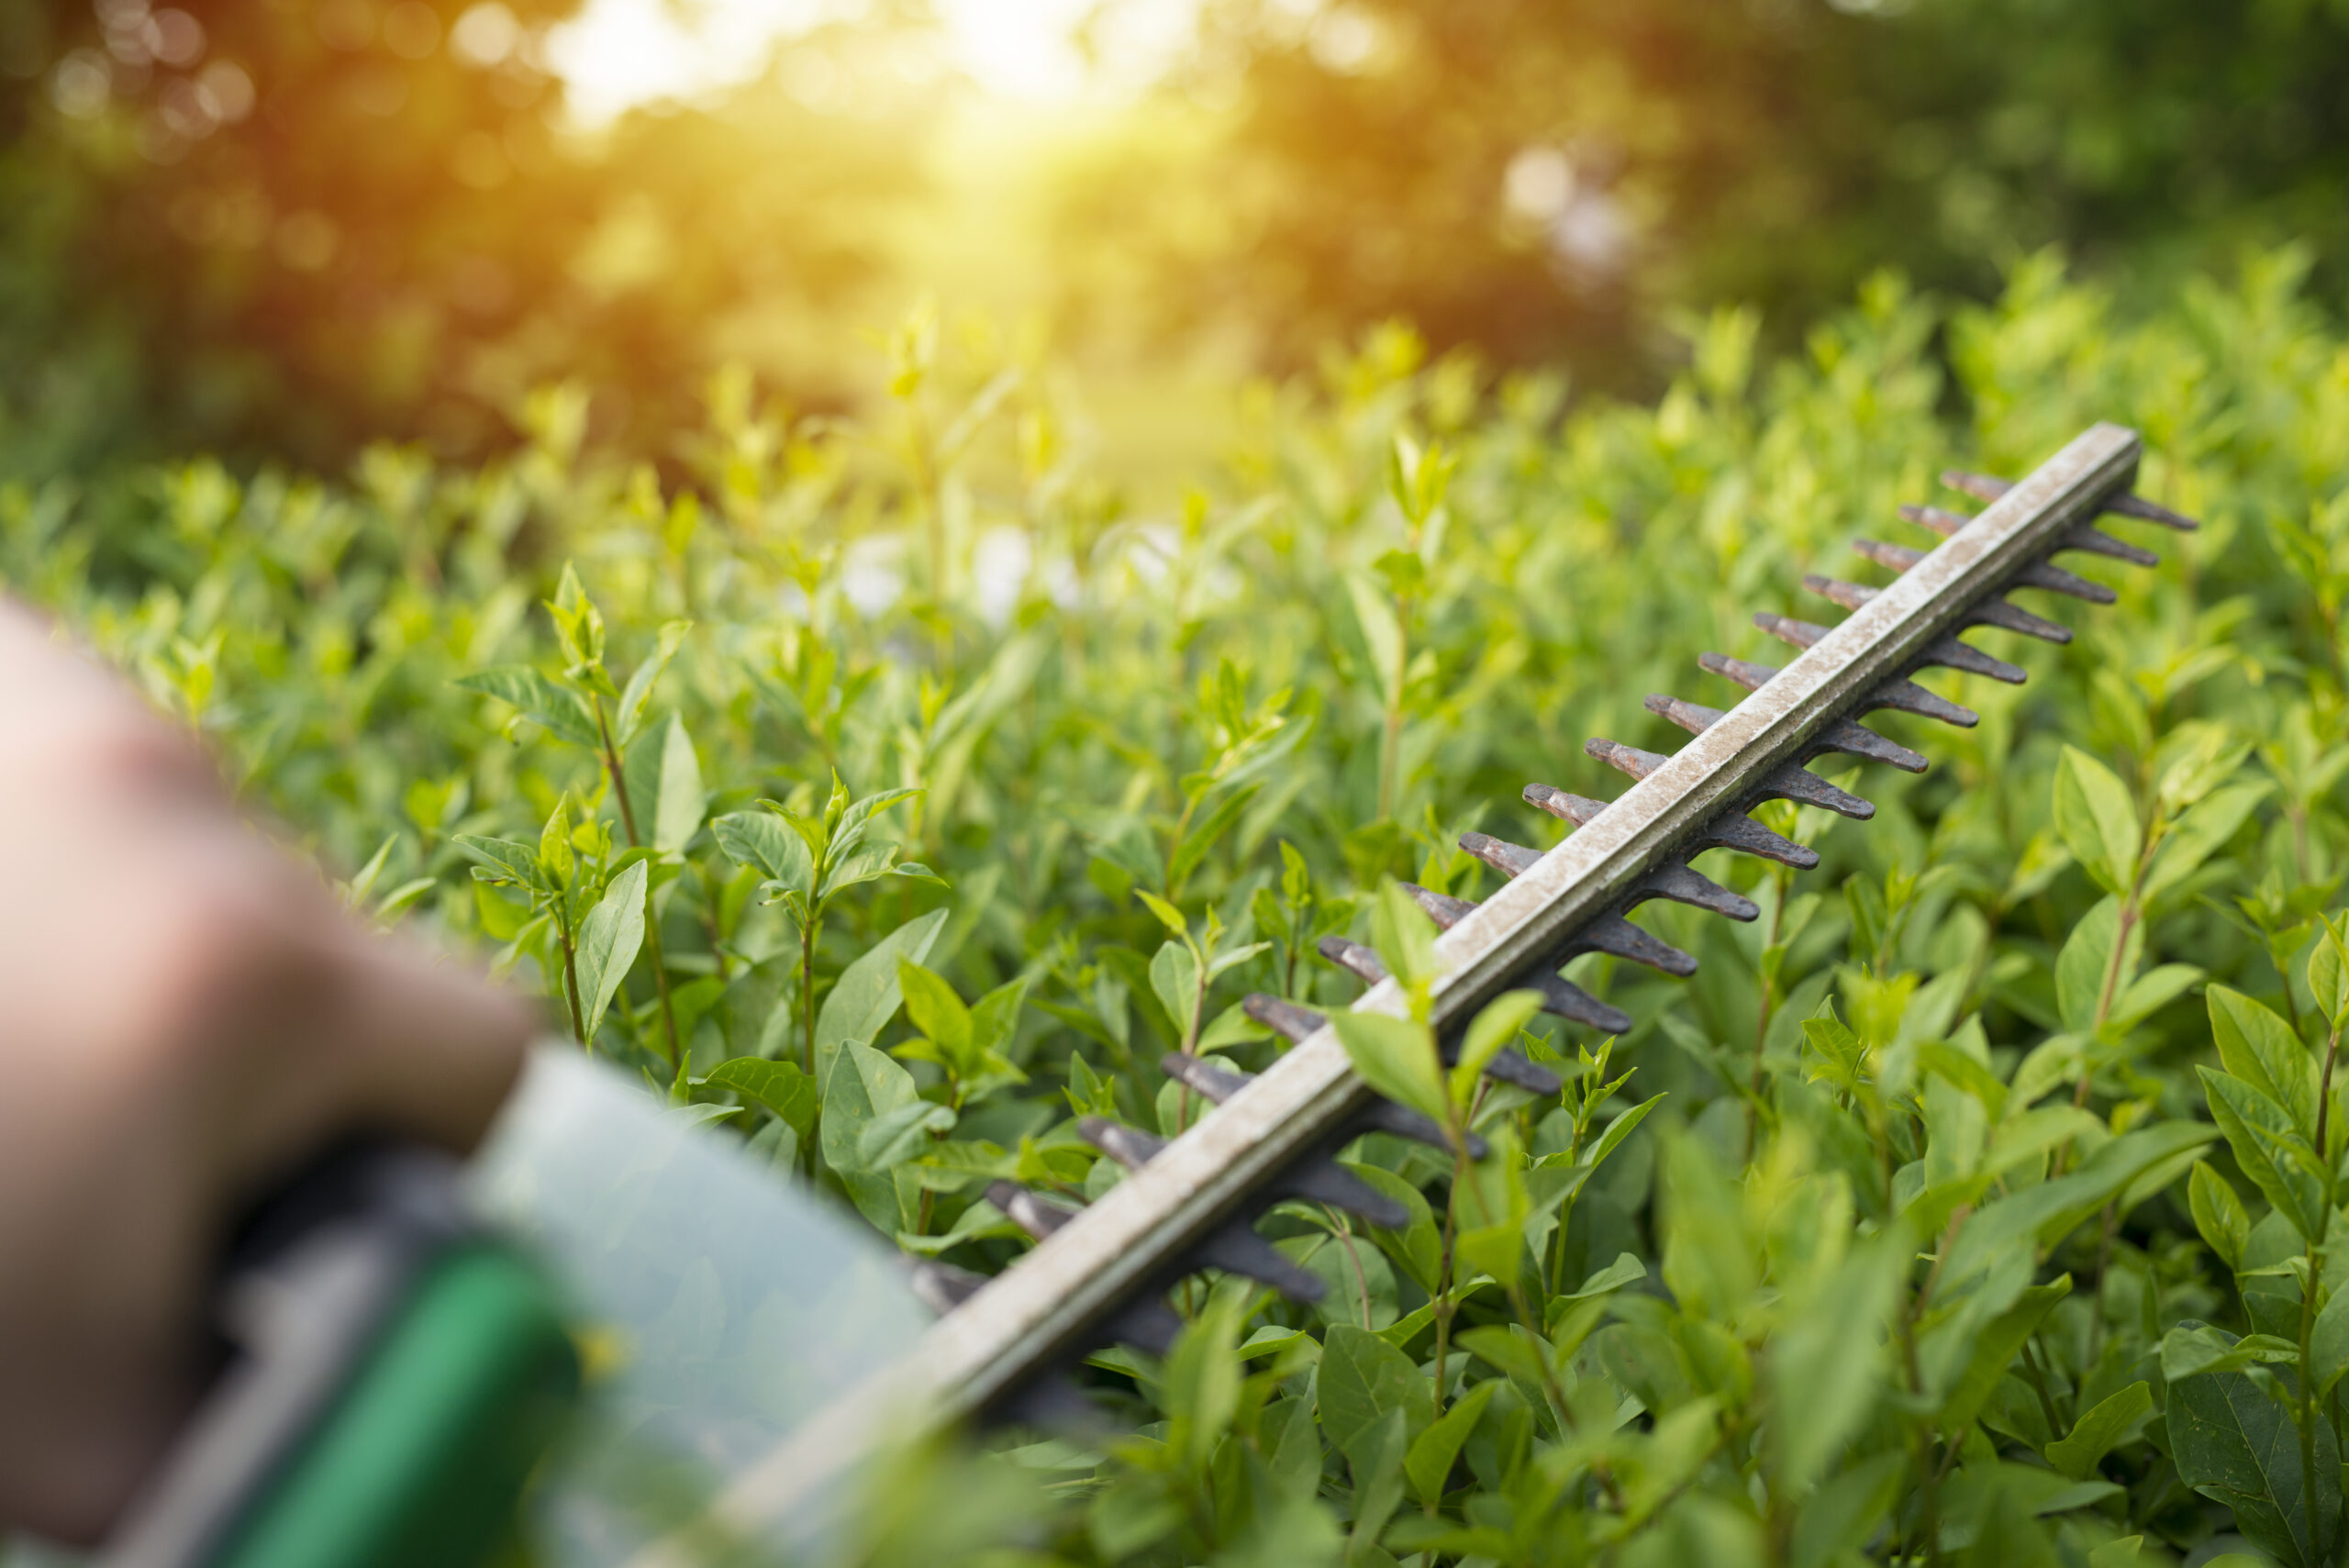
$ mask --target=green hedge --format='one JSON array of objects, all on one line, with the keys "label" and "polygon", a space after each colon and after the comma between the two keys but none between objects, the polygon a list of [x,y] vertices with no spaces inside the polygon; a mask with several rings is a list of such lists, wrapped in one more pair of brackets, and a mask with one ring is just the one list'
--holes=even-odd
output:
[{"label": "green hedge", "polygon": [[2331,1229],[2346,1114],[2312,1147],[2340,983],[2320,925],[2343,869],[2341,606],[2349,572],[2349,344],[2297,295],[2303,258],[2276,254],[2130,320],[2045,257],[2020,265],[1995,307],[1947,311],[1881,279],[1786,363],[1753,364],[1754,317],[1725,311],[1692,328],[1688,368],[1653,408],[1568,402],[1557,379],[1488,384],[1385,329],[1307,386],[1251,389],[1240,447],[1181,504],[1137,508],[1083,463],[1084,413],[1033,366],[940,350],[919,318],[894,341],[895,401],[863,426],[784,418],[725,379],[665,473],[584,451],[577,398],[542,394],[513,455],[468,472],[377,449],[343,481],[184,467],[0,491],[0,573],[123,660],[380,918],[495,955],[564,1028],[836,1194],[908,1250],[992,1271],[1024,1246],[979,1195],[991,1175],[1095,1195],[1115,1178],[1073,1132],[1080,1107],[1164,1131],[1197,1113],[1155,1065],[1185,1043],[1260,1068],[1277,1050],[1233,1009],[1252,988],[1336,1007],[1356,988],[1311,955],[1320,932],[1412,945],[1379,888],[1393,876],[1475,898],[1488,875],[1453,845],[1464,828],[1547,845],[1524,784],[1615,794],[1585,737],[1671,749],[1648,692],[1730,706],[1698,651],[1772,660],[1751,611],[1803,611],[1802,570],[1866,577],[1843,548],[1856,535],[1924,543],[1894,515],[1953,462],[2015,473],[2097,418],[2145,434],[2142,492],[2207,520],[2192,538],[2110,524],[2165,555],[2155,572],[2067,562],[2120,588],[2118,606],[2054,609],[2082,633],[2069,647],[1994,647],[2032,672],[2028,686],[1945,685],[1984,716],[1970,732],[1880,720],[1936,760],[1926,776],[1860,774],[1874,822],[1778,813],[1827,862],[1799,876],[1721,854],[1704,866],[1764,906],[1751,928],[1653,906],[1641,918],[1703,960],[1686,984],[1578,961],[1638,1026],[1609,1047],[1534,1024],[1523,1044],[1570,1079],[1560,1104],[1494,1091],[1467,1110],[1502,1154],[1472,1180],[1427,1151],[1372,1137],[1351,1154],[1425,1216],[1407,1232],[1353,1235],[1328,1212],[1285,1207],[1265,1229],[1334,1287],[1314,1310],[1202,1282],[1174,1298],[1198,1326],[1165,1365],[1105,1355],[1101,1395],[1138,1435],[1099,1453],[1052,1441],[907,1471],[927,1502],[871,1512],[874,1561],[1388,1562],[2156,1562],[2232,1527],[2284,1562],[2330,1560],[2340,1532],[2334,1398],[2349,1338]]}]

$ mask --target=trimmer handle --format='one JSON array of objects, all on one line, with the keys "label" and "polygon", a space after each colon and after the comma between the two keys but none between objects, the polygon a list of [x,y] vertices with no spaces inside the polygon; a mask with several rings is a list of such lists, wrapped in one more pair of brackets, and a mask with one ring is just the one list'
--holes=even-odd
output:
[{"label": "trimmer handle", "polygon": [[374,1142],[345,1145],[262,1207],[235,1244],[214,1300],[214,1327],[228,1349],[225,1366],[169,1456],[98,1562],[105,1568],[476,1568],[509,1545],[520,1495],[577,1397],[579,1363],[551,1286],[526,1259],[482,1233],[468,1214],[456,1162],[424,1149]]}]

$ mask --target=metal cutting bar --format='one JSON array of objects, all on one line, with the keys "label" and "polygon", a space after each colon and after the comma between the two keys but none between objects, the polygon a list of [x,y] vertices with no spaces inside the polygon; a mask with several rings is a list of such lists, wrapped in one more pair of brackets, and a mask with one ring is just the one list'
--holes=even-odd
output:
[{"label": "metal cutting bar", "polygon": [[[1569,949],[1578,927],[1616,912],[1642,878],[1686,851],[1710,817],[1738,806],[1772,770],[1799,765],[1824,728],[1862,713],[1877,689],[1906,678],[1931,645],[1966,628],[1983,601],[2014,584],[2057,540],[2129,489],[2142,450],[2133,431],[2100,423],[2079,436],[1627,791],[1439,938],[1432,1019],[1440,1032],[1460,1028],[1482,1005]],[[1009,1398],[1030,1379],[1074,1361],[1112,1312],[1163,1280],[1198,1243],[1294,1162],[1314,1153],[1371,1098],[1326,1025],[930,1328],[900,1362],[739,1475],[707,1522],[723,1535],[755,1538],[773,1528],[896,1424],[949,1422]],[[1362,995],[1356,1008],[1401,1014],[1403,994],[1390,979]],[[670,1568],[693,1562],[681,1539],[640,1556],[631,1568]]]}]

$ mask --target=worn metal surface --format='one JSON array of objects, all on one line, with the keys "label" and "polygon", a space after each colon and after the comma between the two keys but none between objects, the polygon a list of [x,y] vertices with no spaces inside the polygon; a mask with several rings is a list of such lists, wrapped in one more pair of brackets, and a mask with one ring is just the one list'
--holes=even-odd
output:
[{"label": "worn metal surface", "polygon": [[[1441,926],[1433,1017],[1440,1032],[1457,1029],[1490,998],[1580,951],[1608,951],[1686,973],[1695,962],[1620,918],[1642,896],[1669,895],[1656,882],[1705,843],[1721,841],[1723,816],[1774,794],[1865,816],[1872,807],[1802,770],[1803,761],[1824,749],[1860,751],[1906,765],[1923,759],[1851,723],[1869,709],[1887,706],[1970,725],[1974,715],[1905,679],[1920,663],[1943,664],[2015,680],[2022,672],[1956,640],[1962,628],[1992,622],[2043,635],[2051,626],[1998,599],[2055,547],[2110,550],[2086,523],[2101,509],[2143,516],[2126,495],[2141,450],[2132,431],[2099,424],[1998,498],[1885,588],[1844,595],[1854,613],[1832,629],[1765,615],[1756,620],[1803,651],[1782,670],[1707,656],[1705,666],[1751,687],[1751,695],[1725,716],[1693,707],[1673,717],[1697,733],[1669,758],[1600,742],[1592,751],[1636,777],[1629,791],[1594,814],[1550,806],[1584,825],[1545,854],[1472,834],[1463,844],[1512,878],[1480,906],[1413,889]],[[1331,1031],[1306,1008],[1257,997],[1251,1014],[1303,1039],[1264,1073],[1238,1085],[1217,1080],[1221,1105],[1090,1207],[1057,1220],[1034,1251],[934,1325],[900,1364],[740,1477],[719,1503],[720,1529],[759,1535],[896,1419],[929,1424],[992,1407],[1081,1355],[1113,1315],[1197,1264],[1228,1256],[1255,1199],[1362,1117],[1372,1101]],[[1400,989],[1383,980],[1354,1004],[1360,1009],[1401,1013]],[[654,1552],[639,1568],[693,1560]],[[1965,476],[1978,495],[1995,483]]]}]

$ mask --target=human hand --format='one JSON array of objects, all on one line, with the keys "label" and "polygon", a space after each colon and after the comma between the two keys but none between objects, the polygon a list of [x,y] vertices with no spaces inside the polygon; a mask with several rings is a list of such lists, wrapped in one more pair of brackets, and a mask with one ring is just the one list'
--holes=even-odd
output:
[{"label": "human hand", "polygon": [[145,707],[124,684],[20,606],[0,600],[0,1519],[72,1542],[104,1532],[197,1397],[203,1293],[232,1218],[263,1190],[346,1132],[377,1131],[466,1151],[479,1140],[518,1073],[533,1015],[521,1001],[406,943],[372,933],[340,908],[317,873],[244,821],[198,746]]}]

